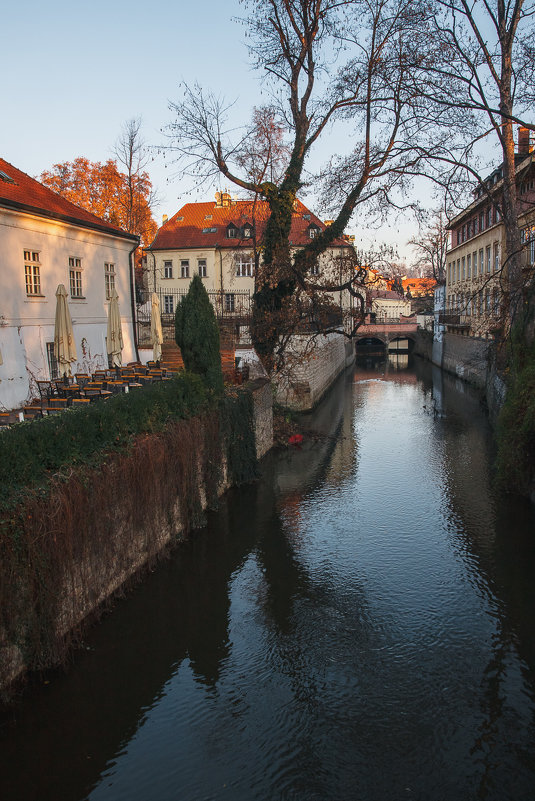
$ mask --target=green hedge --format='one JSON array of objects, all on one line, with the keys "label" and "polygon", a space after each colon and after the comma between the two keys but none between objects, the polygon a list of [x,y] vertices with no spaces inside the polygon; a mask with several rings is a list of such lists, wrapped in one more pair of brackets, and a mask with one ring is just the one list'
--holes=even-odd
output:
[{"label": "green hedge", "polygon": [[80,463],[97,462],[110,450],[125,447],[137,433],[161,431],[168,421],[190,417],[203,412],[208,406],[208,393],[199,376],[188,373],[182,373],[169,381],[159,382],[128,393],[115,396],[104,402],[91,403],[81,408],[69,409],[61,414],[18,424],[0,432],[0,513],[8,509],[21,500],[21,493],[46,485],[48,475]]}]

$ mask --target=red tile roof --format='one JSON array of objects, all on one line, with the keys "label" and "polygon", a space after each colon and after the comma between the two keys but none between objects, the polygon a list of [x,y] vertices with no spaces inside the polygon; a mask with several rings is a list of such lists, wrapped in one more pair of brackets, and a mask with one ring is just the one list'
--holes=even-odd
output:
[{"label": "red tile roof", "polygon": [[136,236],[128,233],[65,199],[15,167],[0,157],[0,206],[17,209],[56,219],[60,219],[78,225],[136,240]]},{"label": "red tile roof", "polygon": [[[224,247],[233,249],[250,246],[248,239],[241,236],[231,238],[227,237],[227,228],[232,225],[240,230],[248,222],[251,226],[255,220],[257,239],[260,240],[269,214],[268,202],[264,200],[257,201],[256,206],[252,201],[238,200],[225,205],[217,205],[213,202],[187,203],[159,229],[150,250],[164,250],[175,249]],[[324,223],[297,199],[292,218],[290,241],[292,245],[305,246],[310,240],[309,228],[313,225],[322,230],[326,228]],[[347,247],[348,243],[340,239],[333,241],[334,247]]]}]

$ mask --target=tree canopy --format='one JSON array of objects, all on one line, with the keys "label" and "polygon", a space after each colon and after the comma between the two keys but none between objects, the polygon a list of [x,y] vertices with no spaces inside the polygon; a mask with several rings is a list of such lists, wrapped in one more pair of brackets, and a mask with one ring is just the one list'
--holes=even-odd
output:
[{"label": "tree canopy", "polygon": [[129,175],[120,171],[115,160],[110,159],[104,163],[91,161],[83,157],[78,157],[74,161],[55,164],[51,170],[44,171],[39,178],[42,183],[65,198],[111,223],[139,236],[142,245],[149,245],[157,232],[157,225],[152,215],[151,207],[152,187],[148,174],[143,171],[136,175]]}]

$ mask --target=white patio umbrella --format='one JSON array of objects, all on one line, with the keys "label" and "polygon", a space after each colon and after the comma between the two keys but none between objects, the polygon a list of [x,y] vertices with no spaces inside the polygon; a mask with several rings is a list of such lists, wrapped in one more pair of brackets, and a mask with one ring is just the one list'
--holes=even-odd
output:
[{"label": "white patio umbrella", "polygon": [[122,363],[122,358],[123,340],[117,290],[113,289],[111,292],[108,314],[106,344],[111,366],[120,367]]},{"label": "white patio umbrella", "polygon": [[67,302],[67,293],[63,284],[60,284],[56,291],[57,304],[56,308],[54,338],[54,353],[58,366],[60,376],[71,376],[71,363],[77,361],[77,355],[74,340],[74,335],[71,317]]},{"label": "white patio umbrella", "polygon": [[159,298],[156,293],[152,293],[151,308],[151,336],[153,347],[153,360],[158,362],[161,358],[162,352],[163,335],[161,322],[160,305]]}]

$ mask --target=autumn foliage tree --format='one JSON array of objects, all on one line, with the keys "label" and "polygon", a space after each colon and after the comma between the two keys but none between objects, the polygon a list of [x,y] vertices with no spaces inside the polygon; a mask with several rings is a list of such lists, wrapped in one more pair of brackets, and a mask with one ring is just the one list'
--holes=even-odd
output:
[{"label": "autumn foliage tree", "polygon": [[152,215],[152,185],[148,174],[142,171],[136,175],[129,175],[119,170],[116,161],[111,159],[103,163],[90,161],[86,158],[80,157],[73,161],[55,164],[51,170],[44,171],[39,178],[42,183],[62,196],[110,223],[118,226],[131,233],[137,234],[144,246],[150,244],[157,232],[157,225]]}]

